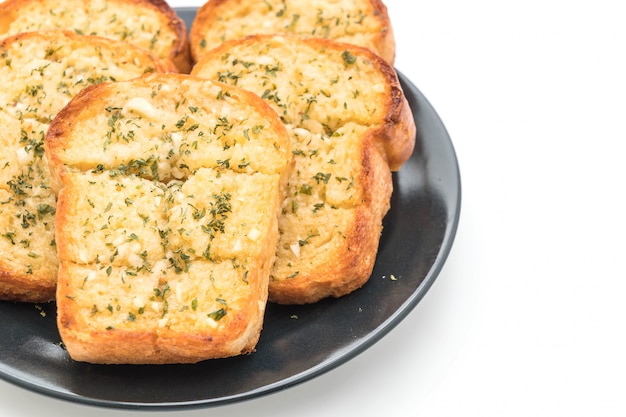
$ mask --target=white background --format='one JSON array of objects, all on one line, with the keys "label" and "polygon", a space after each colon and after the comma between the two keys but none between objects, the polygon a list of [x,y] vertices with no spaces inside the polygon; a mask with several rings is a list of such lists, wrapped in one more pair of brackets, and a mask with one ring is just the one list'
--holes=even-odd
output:
[{"label": "white background", "polygon": [[[626,220],[624,144],[626,138],[626,16],[620,0],[527,0],[523,2],[496,0],[443,0],[414,2],[386,0],[397,38],[397,68],[411,79],[435,107],[451,135],[459,159],[463,184],[462,216],[455,244],[443,271],[425,298],[400,325],[370,349],[338,368],[301,385],[262,398],[228,406],[180,412],[152,412],[153,416],[346,416],[626,416],[626,273],[624,259]],[[94,408],[45,397],[0,381],[0,416],[131,416],[137,412]],[[201,5],[203,1],[171,1],[171,5]]]}]

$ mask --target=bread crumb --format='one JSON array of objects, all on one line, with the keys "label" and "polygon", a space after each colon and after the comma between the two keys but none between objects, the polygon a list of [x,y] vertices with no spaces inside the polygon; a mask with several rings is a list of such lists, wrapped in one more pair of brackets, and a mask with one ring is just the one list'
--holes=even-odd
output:
[{"label": "bread crumb", "polygon": [[36,304],[35,307],[38,311],[39,309],[39,313],[42,317],[46,317],[47,315],[47,314],[40,305]]}]

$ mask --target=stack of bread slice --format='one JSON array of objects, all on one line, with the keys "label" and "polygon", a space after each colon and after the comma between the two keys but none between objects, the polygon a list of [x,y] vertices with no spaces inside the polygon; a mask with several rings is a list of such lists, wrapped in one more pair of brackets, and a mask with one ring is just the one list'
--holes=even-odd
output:
[{"label": "stack of bread slice", "polygon": [[188,40],[184,24],[163,0],[96,0],[53,3],[48,0],[8,0],[0,4],[0,73],[10,87],[0,92],[0,123],[8,127],[0,136],[3,145],[0,220],[0,299],[23,301],[56,300],[58,329],[72,359],[94,363],[137,364],[189,363],[253,352],[262,329],[266,303],[304,304],[347,295],[364,285],[371,276],[392,191],[392,172],[399,170],[413,152],[416,125],[394,68],[395,45],[387,10],[380,0],[327,0],[315,5],[289,0],[209,0],[198,12]]}]

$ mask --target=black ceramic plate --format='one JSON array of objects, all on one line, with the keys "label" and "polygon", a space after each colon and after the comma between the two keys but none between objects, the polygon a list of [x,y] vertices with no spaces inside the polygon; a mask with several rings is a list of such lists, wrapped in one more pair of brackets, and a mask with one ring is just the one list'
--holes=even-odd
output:
[{"label": "black ceramic plate", "polygon": [[[37,305],[0,302],[0,377],[17,385],[48,395],[85,404],[116,408],[149,409],[191,408],[230,403],[274,392],[311,379],[353,358],[384,336],[416,306],[438,275],[451,248],[459,219],[461,191],[459,169],[450,138],[435,111],[416,87],[400,73],[401,81],[414,115],[417,131],[415,152],[410,159],[394,177],[394,190],[390,211],[384,221],[384,228],[376,264],[369,282],[361,289],[340,299],[331,299],[307,306],[268,305],[264,327],[256,352],[248,356],[208,361],[193,365],[129,366],[104,366],[73,362],[62,347],[56,326],[54,304]],[[189,25],[195,14],[195,9],[177,9]]]}]

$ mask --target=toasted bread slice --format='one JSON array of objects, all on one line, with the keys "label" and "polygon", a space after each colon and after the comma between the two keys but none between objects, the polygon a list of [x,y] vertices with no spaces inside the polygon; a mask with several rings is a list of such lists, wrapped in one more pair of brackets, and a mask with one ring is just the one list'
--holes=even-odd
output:
[{"label": "toasted bread slice", "polygon": [[169,60],[182,72],[189,72],[191,65],[190,51],[186,25],[176,14],[174,10],[163,0],[65,0],[61,1],[49,0],[8,0],[0,4],[0,36],[47,29],[60,29],[74,31],[79,34],[100,36],[130,42],[147,49],[160,59]]},{"label": "toasted bread slice", "polygon": [[261,2],[249,0],[210,0],[199,9],[190,31],[192,57],[196,63],[207,53],[225,40],[237,39],[256,34],[285,34],[309,37],[320,37],[367,47],[378,54],[389,63],[393,64],[395,56],[395,42],[391,25],[386,6],[379,0],[328,0],[319,2],[286,0],[265,0]]},{"label": "toasted bread slice", "polygon": [[188,363],[252,352],[261,332],[267,298],[268,282],[278,236],[277,221],[293,159],[288,134],[275,112],[256,95],[224,84],[182,74],[150,74],[130,81],[97,85],[82,92],[56,117],[49,130],[44,147],[59,188],[56,235],[60,264],[57,298],[58,324],[62,339],[73,359],[96,363],[132,363],[139,364]]},{"label": "toasted bread slice", "polygon": [[9,36],[0,41],[0,77],[2,83],[0,97],[0,202],[0,299],[36,302],[50,301],[54,298],[58,265],[54,235],[55,198],[43,146],[44,138],[50,122],[69,100],[84,87],[106,80],[119,80],[137,77],[146,72],[174,70],[171,65],[165,65],[141,48],[108,39],[78,35],[72,32],[54,31],[44,31]]},{"label": "toasted bread slice", "polygon": [[370,277],[376,256],[382,227],[382,220],[389,207],[392,190],[391,171],[399,169],[412,153],[415,139],[415,127],[411,112],[393,68],[368,49],[324,39],[268,35],[255,35],[242,40],[228,41],[215,49],[193,68],[192,74],[231,83],[254,92],[265,99],[278,113],[290,132],[296,165],[290,178],[288,192],[279,221],[280,239],[270,285],[270,301],[291,304],[311,303],[329,296],[342,296],[362,286]]}]

